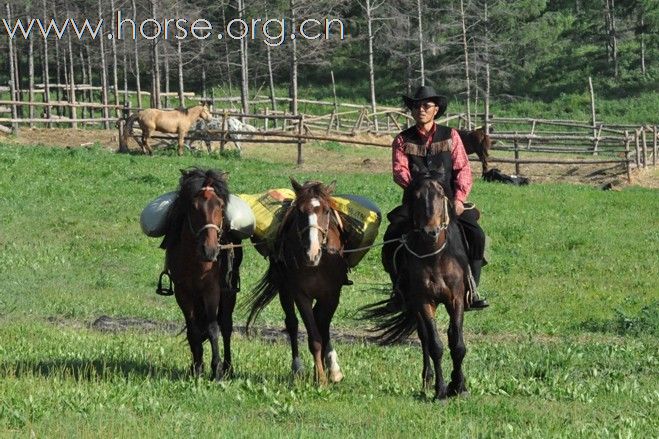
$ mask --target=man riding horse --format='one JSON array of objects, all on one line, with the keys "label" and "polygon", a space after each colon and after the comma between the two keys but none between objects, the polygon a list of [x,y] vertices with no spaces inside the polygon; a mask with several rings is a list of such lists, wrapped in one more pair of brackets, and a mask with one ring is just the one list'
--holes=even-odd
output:
[{"label": "man riding horse", "polygon": [[[442,170],[434,175],[444,175],[444,181],[440,181],[453,204],[466,244],[471,274],[471,278],[465,280],[471,293],[471,299],[468,309],[476,310],[485,308],[489,305],[486,299],[479,297],[476,287],[479,282],[484,255],[485,235],[478,223],[479,213],[471,203],[465,203],[472,187],[472,174],[466,152],[457,131],[449,127],[437,125],[434,121],[446,111],[447,103],[446,97],[438,95],[431,86],[420,86],[412,97],[403,96],[404,103],[410,109],[416,125],[401,132],[394,140],[392,146],[392,160],[393,180],[405,189],[416,176]],[[390,224],[384,236],[385,241],[400,238],[409,230],[411,220],[406,201],[404,199],[402,205],[388,213]],[[392,306],[403,307],[403,298],[397,288],[398,276],[394,259],[399,242],[391,242],[382,248],[382,262],[392,281],[394,298]]]}]

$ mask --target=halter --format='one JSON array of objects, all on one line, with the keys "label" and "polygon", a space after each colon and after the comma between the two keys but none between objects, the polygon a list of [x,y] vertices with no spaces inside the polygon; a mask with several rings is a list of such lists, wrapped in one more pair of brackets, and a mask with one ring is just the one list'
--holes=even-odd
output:
[{"label": "halter", "polygon": [[[222,232],[222,229],[214,223],[208,223],[204,225],[197,230],[194,229],[189,215],[187,216],[189,228],[192,233],[197,239],[201,233],[208,229],[215,229],[218,233],[218,240]],[[211,191],[215,194],[215,189],[211,186],[205,186],[200,189],[199,193],[200,192]]]}]

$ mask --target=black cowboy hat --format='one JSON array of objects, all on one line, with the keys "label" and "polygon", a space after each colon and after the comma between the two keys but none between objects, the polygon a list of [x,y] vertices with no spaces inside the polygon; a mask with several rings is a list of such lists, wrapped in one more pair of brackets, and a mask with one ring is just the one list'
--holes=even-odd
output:
[{"label": "black cowboy hat", "polygon": [[436,119],[443,115],[447,108],[447,97],[437,94],[433,87],[429,86],[420,86],[412,97],[403,95],[403,100],[407,108],[412,109],[414,103],[421,101],[433,101],[438,107],[438,111],[434,118]]}]

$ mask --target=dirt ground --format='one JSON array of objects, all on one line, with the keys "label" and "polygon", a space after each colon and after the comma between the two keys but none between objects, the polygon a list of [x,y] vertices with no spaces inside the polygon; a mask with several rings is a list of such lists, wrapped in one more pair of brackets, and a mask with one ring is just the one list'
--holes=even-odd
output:
[{"label": "dirt ground", "polygon": [[[328,172],[388,172],[390,168],[390,150],[385,147],[354,145],[348,154],[334,142],[307,143],[303,148],[304,163],[298,168],[305,172],[323,171]],[[620,189],[629,185],[624,167],[616,164],[560,165],[546,165],[522,164],[520,174],[529,178],[531,183],[555,181],[586,184],[607,189]],[[34,129],[22,128],[18,136],[8,135],[0,135],[0,142],[21,145],[76,148],[98,145],[109,150],[118,150],[118,130],[66,129]],[[276,144],[248,143],[242,142],[242,156],[282,163],[296,163],[297,149],[294,144]],[[651,188],[659,189],[659,167],[651,167],[644,169],[632,169],[632,179],[631,184]],[[356,140],[388,144],[393,140],[386,136],[361,135]],[[514,164],[500,163],[492,163],[490,167],[495,167],[507,174],[515,174]],[[475,174],[480,175],[480,163],[474,162],[471,167]],[[205,151],[204,142],[193,142],[193,148]],[[133,151],[140,150],[135,142],[129,140],[129,148]],[[167,141],[156,143],[157,148],[167,148]],[[235,146],[230,143],[226,146],[229,152],[235,150]],[[213,148],[218,148],[220,142],[213,142]],[[539,158],[539,154],[532,157]]]}]

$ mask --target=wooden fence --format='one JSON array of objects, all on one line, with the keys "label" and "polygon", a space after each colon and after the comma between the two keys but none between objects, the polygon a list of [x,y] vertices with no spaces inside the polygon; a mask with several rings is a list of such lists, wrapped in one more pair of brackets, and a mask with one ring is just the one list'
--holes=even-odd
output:
[{"label": "wooden fence", "polygon": [[[493,130],[490,135],[496,142],[490,162],[513,163],[517,174],[522,174],[522,165],[531,164],[603,164],[621,164],[630,176],[632,167],[656,166],[659,136],[657,125],[607,124],[603,122],[496,117],[492,116],[488,124]],[[209,131],[203,134],[213,141],[219,141],[222,150],[229,140],[228,117],[237,117],[257,128],[257,132],[234,132],[234,134],[255,135],[253,142],[296,144],[298,149],[298,164],[303,162],[302,145],[308,141],[333,141],[348,144],[390,147],[392,136],[413,123],[411,117],[398,108],[384,107],[372,114],[366,107],[352,104],[338,104],[322,101],[300,100],[303,104],[332,109],[326,114],[291,114],[284,111],[274,111],[266,106],[259,108],[260,104],[272,104],[270,99],[256,99],[251,102],[255,107],[255,113],[246,114],[219,106],[231,104],[239,98],[215,98],[213,115],[222,120],[223,130]],[[68,127],[77,128],[81,126],[109,128],[114,123],[123,131],[122,123],[129,113],[139,110],[128,105],[106,105],[88,102],[73,103],[60,101],[42,102],[29,102],[10,100],[0,100],[0,131],[18,133],[21,126],[42,127]],[[447,114],[437,122],[459,128],[467,126],[465,114]],[[191,133],[189,140],[199,140],[200,133]],[[43,117],[25,116],[36,112]],[[126,151],[126,145],[120,145],[120,151]],[[170,139],[168,135],[153,138]],[[110,116],[113,111],[120,117]],[[288,99],[277,98],[284,103]],[[61,114],[56,116],[54,109]],[[555,159],[547,158],[556,155]]]}]

